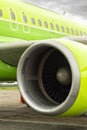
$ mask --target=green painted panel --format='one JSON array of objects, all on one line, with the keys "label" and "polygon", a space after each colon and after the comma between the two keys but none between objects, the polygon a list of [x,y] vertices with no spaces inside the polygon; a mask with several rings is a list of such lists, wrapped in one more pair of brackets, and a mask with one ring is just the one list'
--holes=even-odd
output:
[{"label": "green painted panel", "polygon": [[14,67],[4,63],[5,62],[0,61],[0,81],[5,81],[14,80],[12,81],[16,80],[16,67]]}]

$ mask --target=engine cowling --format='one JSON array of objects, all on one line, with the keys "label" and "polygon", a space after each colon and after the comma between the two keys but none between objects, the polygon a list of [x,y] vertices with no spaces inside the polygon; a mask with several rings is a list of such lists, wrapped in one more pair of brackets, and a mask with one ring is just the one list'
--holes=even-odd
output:
[{"label": "engine cowling", "polygon": [[50,115],[69,116],[73,116],[82,114],[86,112],[87,110],[87,59],[86,61],[87,55],[86,56],[87,50],[87,46],[70,40],[63,39],[59,39],[57,40],[52,40],[40,41],[35,43],[25,51],[20,60],[18,65],[17,78],[20,91],[27,105],[31,106],[34,109],[39,112]]}]

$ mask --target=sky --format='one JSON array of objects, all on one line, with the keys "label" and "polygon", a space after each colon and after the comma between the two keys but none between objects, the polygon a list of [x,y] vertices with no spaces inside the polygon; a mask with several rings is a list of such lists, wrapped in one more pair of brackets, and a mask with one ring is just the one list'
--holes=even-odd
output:
[{"label": "sky", "polygon": [[87,19],[87,0],[23,0],[25,1],[33,4],[38,5],[41,7],[47,8],[48,9],[53,10],[60,13],[67,12],[65,13],[73,16],[78,17],[85,19]]}]

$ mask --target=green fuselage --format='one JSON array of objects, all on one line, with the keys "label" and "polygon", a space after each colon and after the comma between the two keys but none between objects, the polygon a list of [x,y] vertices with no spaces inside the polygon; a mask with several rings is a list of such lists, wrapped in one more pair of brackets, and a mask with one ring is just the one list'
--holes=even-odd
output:
[{"label": "green fuselage", "polygon": [[[83,23],[72,20],[72,18],[69,18],[63,15],[58,14],[54,12],[49,11],[23,2],[17,1],[11,1],[1,0],[0,3],[0,42],[4,44],[8,43],[11,44],[14,42],[16,42],[24,40],[28,40],[28,41],[32,40],[36,40],[51,39],[65,37],[69,35],[79,36],[82,35],[86,35],[87,33],[87,25],[83,24]],[[16,80],[16,67],[18,66],[12,66],[8,63],[4,63],[3,59],[1,59],[0,62],[0,80]]]}]

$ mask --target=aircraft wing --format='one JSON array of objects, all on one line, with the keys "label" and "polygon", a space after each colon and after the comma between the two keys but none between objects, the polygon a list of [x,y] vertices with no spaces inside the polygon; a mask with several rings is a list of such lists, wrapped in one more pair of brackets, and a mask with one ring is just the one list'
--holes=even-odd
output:
[{"label": "aircraft wing", "polygon": [[74,41],[79,42],[85,44],[87,44],[87,36],[69,36],[68,39]]},{"label": "aircraft wing", "polygon": [[[0,40],[1,44],[0,42],[0,59],[6,63],[10,65],[17,66],[19,60],[24,51],[32,44],[36,41],[29,41],[17,39],[15,40],[11,39],[9,40],[5,37],[1,39]],[[75,36],[77,37],[70,36],[72,37],[67,37],[67,39],[74,41],[84,43],[82,44],[87,44],[87,36]]]},{"label": "aircraft wing", "polygon": [[14,39],[5,37],[0,37],[0,60],[1,60],[10,65],[17,66],[19,60],[22,54],[32,43],[32,42],[27,41],[19,39],[16,39],[12,38]]}]

